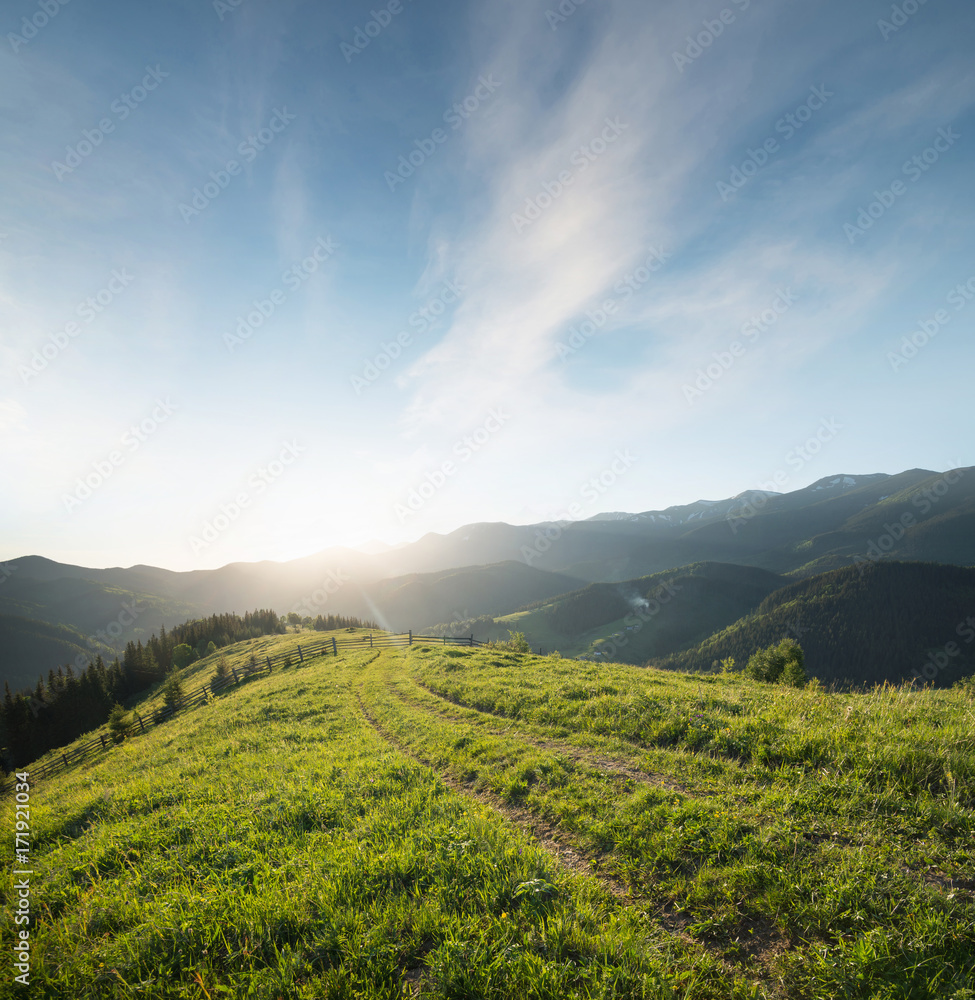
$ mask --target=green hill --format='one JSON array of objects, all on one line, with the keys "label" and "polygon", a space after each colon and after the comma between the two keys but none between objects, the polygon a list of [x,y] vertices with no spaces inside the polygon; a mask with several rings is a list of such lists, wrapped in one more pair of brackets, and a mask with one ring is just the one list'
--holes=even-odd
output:
[{"label": "green hill", "polygon": [[0,593],[0,614],[17,616],[68,626],[118,649],[124,648],[126,642],[146,637],[166,623],[171,624],[202,616],[206,610],[197,604],[84,578],[62,577],[51,579],[25,579],[26,574],[14,574]]},{"label": "green hill", "polygon": [[[3,996],[14,995],[13,976],[27,976],[30,996],[173,1000],[186,997],[314,998],[505,997],[564,1000],[600,997],[784,1000],[818,997],[955,1000],[968,996],[975,971],[975,885],[971,873],[975,787],[971,689],[834,694],[764,685],[736,676],[697,675],[484,650],[419,646],[319,658],[233,686],[211,700],[52,778],[32,783],[27,766],[18,786],[29,832],[29,897],[19,897],[12,864],[0,868],[0,893],[29,900],[31,924],[16,925],[14,906],[0,914],[0,930],[9,946],[27,929],[27,963],[8,958]],[[301,635],[238,642],[223,652],[231,668],[269,651],[293,649]],[[212,657],[185,670],[188,687],[205,680],[216,664]],[[139,706],[145,715],[162,695],[157,691]]]},{"label": "green hill", "polygon": [[96,641],[92,643],[78,631],[70,627],[11,615],[0,615],[0,649],[3,655],[3,676],[13,690],[33,687],[40,675],[46,679],[49,671],[70,664],[77,669],[83,669],[90,659],[98,655],[114,655],[107,645]]},{"label": "green hill", "polygon": [[832,571],[791,584],[772,593],[753,611],[689,650],[657,662],[676,669],[710,670],[718,660],[732,656],[742,667],[753,651],[789,636],[797,640],[805,652],[807,672],[827,683],[866,685],[914,679],[944,687],[975,670],[975,569],[926,563],[881,563]]},{"label": "green hill", "polygon": [[109,660],[121,653],[128,641],[145,640],[165,624],[170,626],[203,615],[199,605],[163,596],[128,590],[102,582],[80,578],[24,579],[27,574],[15,574],[0,591],[0,619],[8,624],[0,627],[0,649],[5,650],[0,660],[0,682],[6,681],[14,691],[34,684],[39,674],[46,677],[48,670],[70,663],[77,669],[100,653]]},{"label": "green hill", "polygon": [[701,563],[618,583],[597,583],[546,602],[539,602],[496,620],[499,628],[524,632],[533,648],[556,649],[569,656],[592,655],[638,664],[651,656],[666,654],[706,637],[755,608],[768,594],[782,586],[786,579],[763,569],[715,563]]}]

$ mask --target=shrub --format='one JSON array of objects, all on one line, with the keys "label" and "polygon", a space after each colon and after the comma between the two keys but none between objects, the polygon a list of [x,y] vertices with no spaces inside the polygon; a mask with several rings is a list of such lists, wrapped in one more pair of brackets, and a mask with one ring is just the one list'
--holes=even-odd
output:
[{"label": "shrub", "polygon": [[509,629],[509,640],[491,640],[486,644],[492,648],[522,653],[530,653],[531,649],[530,645],[524,634],[520,632],[511,632]]},{"label": "shrub", "polygon": [[108,719],[108,725],[112,740],[117,744],[123,741],[131,721],[129,714],[120,704],[116,703],[111,710]]},{"label": "shrub", "polygon": [[226,656],[221,656],[217,662],[215,671],[211,679],[212,683],[219,685],[226,681],[230,672]]},{"label": "shrub", "polygon": [[175,671],[170,673],[164,686],[163,691],[164,702],[167,708],[175,710],[183,700],[184,695],[182,683],[178,674]]},{"label": "shrub", "polygon": [[745,675],[756,680],[769,683],[779,682],[794,687],[803,687],[806,682],[803,651],[795,640],[786,637],[777,645],[771,645],[752,654],[745,669]]},{"label": "shrub", "polygon": [[173,666],[178,669],[185,667],[199,658],[197,651],[187,644],[183,643],[174,647],[173,652]]},{"label": "shrub", "polygon": [[794,657],[787,661],[782,671],[780,679],[782,684],[792,687],[801,688],[805,686],[807,681],[806,673],[804,667],[801,649],[800,648],[798,658]]}]

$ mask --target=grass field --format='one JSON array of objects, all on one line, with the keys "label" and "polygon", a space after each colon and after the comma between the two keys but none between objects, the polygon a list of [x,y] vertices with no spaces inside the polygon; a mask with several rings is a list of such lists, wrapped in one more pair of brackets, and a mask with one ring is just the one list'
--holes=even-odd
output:
[{"label": "grass field", "polygon": [[[975,998],[975,707],[969,693],[889,689],[855,696],[763,686],[738,677],[686,675],[486,650],[418,647],[325,658],[252,680],[112,750],[103,758],[32,788],[32,981],[28,990],[13,986],[7,957],[0,994],[74,998],[362,997],[517,998]],[[289,648],[301,638],[281,635],[228,649],[231,663],[243,663],[259,645]],[[205,682],[213,660],[190,667],[187,686]],[[9,907],[4,913],[4,954],[9,956],[13,928]],[[2,875],[5,896],[13,889],[9,868]],[[5,802],[4,826],[12,830],[12,808]]]}]

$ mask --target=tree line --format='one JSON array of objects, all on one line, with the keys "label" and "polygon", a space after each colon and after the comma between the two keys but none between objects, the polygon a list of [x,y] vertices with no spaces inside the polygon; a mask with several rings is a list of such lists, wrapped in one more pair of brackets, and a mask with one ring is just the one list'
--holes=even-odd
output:
[{"label": "tree line", "polygon": [[[107,665],[101,655],[78,673],[70,664],[48,672],[47,680],[40,676],[34,689],[13,693],[7,682],[0,712],[0,729],[5,749],[3,763],[4,769],[23,765],[107,722],[114,706],[139,695],[177,669],[233,643],[286,631],[285,620],[272,610],[263,609],[243,614],[215,614],[207,618],[189,621],[168,631],[163,627],[147,641],[128,642],[122,655]],[[318,630],[352,627],[374,627],[354,618],[321,614],[311,625]]]},{"label": "tree line", "polygon": [[[332,614],[325,616],[319,614],[315,619],[311,619],[309,615],[302,619],[300,623],[317,631],[330,631],[347,628],[358,628],[380,630],[380,626],[371,620],[361,619],[355,616],[347,616]],[[295,613],[291,613],[288,617],[290,622]]]}]

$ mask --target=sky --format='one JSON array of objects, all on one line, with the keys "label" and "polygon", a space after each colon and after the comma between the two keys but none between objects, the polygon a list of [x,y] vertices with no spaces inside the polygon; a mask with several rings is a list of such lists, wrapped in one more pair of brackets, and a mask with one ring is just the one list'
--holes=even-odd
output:
[{"label": "sky", "polygon": [[825,476],[972,466],[975,215],[975,10],[967,0],[824,2],[587,0],[391,1],[209,0],[10,0],[0,18],[0,560],[32,554],[92,567],[152,564],[180,571],[304,556],[333,545],[404,542],[478,521],[531,522],[726,498],[752,488],[799,489]]}]

